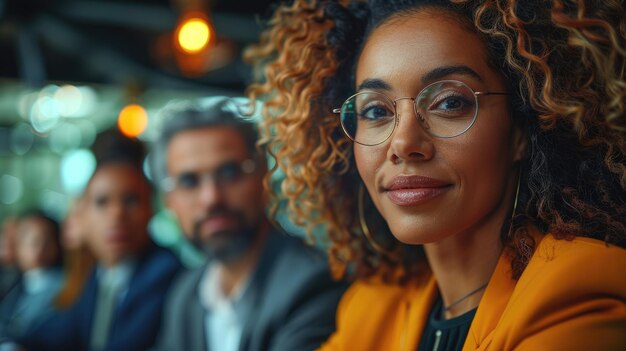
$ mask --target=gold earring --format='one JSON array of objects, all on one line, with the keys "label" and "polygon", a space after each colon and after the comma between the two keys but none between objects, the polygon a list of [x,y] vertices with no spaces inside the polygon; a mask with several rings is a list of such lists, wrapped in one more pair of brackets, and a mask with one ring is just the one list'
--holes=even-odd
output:
[{"label": "gold earring", "polygon": [[521,169],[518,174],[518,178],[515,196],[514,200],[514,204],[511,216],[511,221],[512,221],[515,215],[517,209],[518,203],[519,194],[521,181]]},{"label": "gold earring", "polygon": [[364,236],[369,243],[375,250],[384,255],[393,256],[394,252],[385,248],[373,239],[372,235],[367,225],[364,212],[364,190],[363,184],[359,184],[358,201],[358,208],[359,222]]},{"label": "gold earring", "polygon": [[513,208],[510,216],[510,220],[509,227],[507,235],[509,237],[512,235],[514,218],[515,218],[515,215],[518,205],[519,194],[521,181],[521,169],[518,174],[517,184],[516,189]]}]

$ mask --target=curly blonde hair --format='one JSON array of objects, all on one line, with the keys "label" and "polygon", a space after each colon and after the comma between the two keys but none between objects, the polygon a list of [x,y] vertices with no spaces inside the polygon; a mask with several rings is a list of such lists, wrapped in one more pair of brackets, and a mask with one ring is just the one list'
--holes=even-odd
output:
[{"label": "curly blonde hair", "polygon": [[338,118],[331,111],[354,91],[354,68],[362,45],[371,31],[391,17],[426,7],[448,14],[482,37],[486,45],[490,63],[506,77],[512,94],[511,103],[514,121],[528,135],[528,154],[522,166],[517,212],[502,232],[502,240],[512,258],[513,277],[521,275],[536,245],[526,229],[530,222],[564,240],[584,235],[626,247],[626,82],[623,77],[626,66],[626,15],[621,0],[608,0],[591,4],[583,0],[526,1],[521,5],[516,0],[384,1],[350,1],[296,0],[292,5],[278,7],[259,44],[249,49],[246,55],[259,69],[259,81],[248,89],[249,98],[264,100],[261,142],[277,161],[272,173],[279,169],[286,175],[274,200],[274,205],[286,200],[288,213],[293,222],[306,228],[310,236],[318,227],[324,229],[331,244],[329,249],[331,265],[339,276],[348,270],[358,278],[380,273],[389,278],[397,276],[399,266],[407,277],[424,265],[420,247],[402,244],[394,239],[375,209],[365,204],[366,217],[372,226],[374,239],[386,248],[382,253],[364,237],[358,214],[357,193],[361,182],[355,169],[351,142],[343,135]]}]

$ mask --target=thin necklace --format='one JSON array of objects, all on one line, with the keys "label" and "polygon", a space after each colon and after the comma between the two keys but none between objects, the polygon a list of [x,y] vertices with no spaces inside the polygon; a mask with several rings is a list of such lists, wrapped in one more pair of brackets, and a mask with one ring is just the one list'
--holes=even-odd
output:
[{"label": "thin necklace", "polygon": [[477,293],[483,289],[487,286],[487,282],[481,286],[471,291],[462,297],[447,306],[444,306],[444,310],[445,312],[449,311],[449,310],[462,302],[471,296]]}]

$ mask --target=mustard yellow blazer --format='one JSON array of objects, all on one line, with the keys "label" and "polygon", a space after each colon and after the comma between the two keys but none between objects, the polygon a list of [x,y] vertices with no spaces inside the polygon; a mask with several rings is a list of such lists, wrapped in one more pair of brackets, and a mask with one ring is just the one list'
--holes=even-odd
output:
[{"label": "mustard yellow blazer", "polygon": [[[468,334],[463,350],[626,350],[626,250],[590,238],[578,238],[572,241],[558,240],[549,234],[542,238],[531,260],[519,280],[512,280],[510,272],[510,260],[503,254],[482,298]],[[387,284],[372,279],[355,282],[344,295],[337,311],[337,330],[321,348],[321,350],[399,350],[417,350],[420,337],[437,294],[436,282],[432,276],[426,276],[421,280],[404,286]]]}]

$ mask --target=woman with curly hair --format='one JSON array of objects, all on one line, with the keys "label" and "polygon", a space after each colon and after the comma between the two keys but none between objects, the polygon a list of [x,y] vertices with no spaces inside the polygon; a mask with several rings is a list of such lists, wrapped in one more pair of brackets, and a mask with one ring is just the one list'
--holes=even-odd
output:
[{"label": "woman with curly hair", "polygon": [[547,0],[419,1],[299,1],[278,8],[260,44],[248,51],[249,57],[263,68],[263,81],[251,86],[249,96],[265,102],[264,142],[274,154],[277,168],[286,174],[277,201],[285,200],[291,220],[306,227],[311,235],[322,227],[330,241],[330,258],[336,273],[351,275],[355,280],[338,307],[337,330],[322,349],[379,350],[555,350],[623,349],[626,344],[626,97],[626,17],[622,1]]}]

